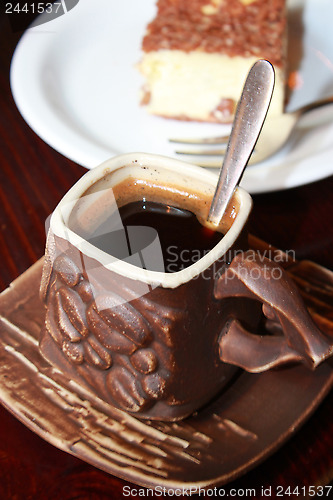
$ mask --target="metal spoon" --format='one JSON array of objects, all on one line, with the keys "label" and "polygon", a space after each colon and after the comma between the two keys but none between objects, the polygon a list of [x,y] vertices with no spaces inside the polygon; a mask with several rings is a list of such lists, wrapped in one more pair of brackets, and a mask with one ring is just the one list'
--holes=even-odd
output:
[{"label": "metal spoon", "polygon": [[218,226],[237,185],[239,184],[240,180],[254,148],[266,116],[270,103],[274,87],[275,77],[273,66],[267,60],[259,60],[254,64],[250,70],[243,88],[242,94],[238,104],[224,160],[222,164],[216,189],[210,209],[207,221],[210,225]]}]

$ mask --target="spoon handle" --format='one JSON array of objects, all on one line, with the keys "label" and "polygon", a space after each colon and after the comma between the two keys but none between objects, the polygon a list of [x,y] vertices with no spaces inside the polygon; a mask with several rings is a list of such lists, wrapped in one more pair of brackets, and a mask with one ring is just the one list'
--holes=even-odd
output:
[{"label": "spoon handle", "polygon": [[236,187],[238,184],[254,148],[266,116],[271,99],[274,86],[275,76],[273,66],[267,60],[259,60],[253,65],[248,74],[236,112],[224,160],[221,168],[216,190],[213,199],[208,217],[208,223],[215,226],[219,224]]}]

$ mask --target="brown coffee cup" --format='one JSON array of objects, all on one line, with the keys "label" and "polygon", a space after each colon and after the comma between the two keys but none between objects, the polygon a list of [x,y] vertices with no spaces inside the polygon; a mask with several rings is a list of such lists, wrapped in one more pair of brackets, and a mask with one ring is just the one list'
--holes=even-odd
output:
[{"label": "brown coffee cup", "polygon": [[[292,281],[277,263],[248,250],[246,225],[252,206],[251,197],[242,188],[237,189],[219,228],[225,234],[215,246],[189,267],[173,273],[164,272],[157,240],[122,260],[94,245],[91,235],[98,235],[107,217],[112,213],[115,218],[114,239],[121,239],[121,220],[116,217],[119,207],[142,198],[193,212],[202,223],[206,220],[217,177],[207,170],[165,157],[145,154],[130,154],[115,157],[84,175],[62,200],[51,217],[47,242],[41,292],[46,308],[45,324],[40,337],[40,349],[43,356],[68,377],[91,391],[91,396],[143,418],[174,420],[184,418],[207,403],[229,383],[239,367],[252,372],[259,372],[290,362],[302,362],[313,368],[333,353],[331,344],[313,323]],[[275,325],[274,335],[263,335],[259,328],[265,318]],[[147,257],[152,261],[152,270],[145,265]]]}]

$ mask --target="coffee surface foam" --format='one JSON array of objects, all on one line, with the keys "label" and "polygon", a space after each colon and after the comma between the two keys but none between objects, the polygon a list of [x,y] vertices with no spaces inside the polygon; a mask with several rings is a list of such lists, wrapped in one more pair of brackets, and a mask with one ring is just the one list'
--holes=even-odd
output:
[{"label": "coffee surface foam", "polygon": [[[87,237],[112,214],[119,208],[127,204],[141,200],[161,203],[190,211],[194,213],[202,224],[205,225],[214,191],[213,187],[178,173],[172,172],[162,168],[157,168],[139,165],[135,166],[131,165],[123,167],[115,171],[108,173],[88,188],[75,204],[69,218],[68,227],[81,236]],[[230,228],[239,208],[237,200],[235,196],[228,208],[221,224],[217,230],[225,233]]]}]

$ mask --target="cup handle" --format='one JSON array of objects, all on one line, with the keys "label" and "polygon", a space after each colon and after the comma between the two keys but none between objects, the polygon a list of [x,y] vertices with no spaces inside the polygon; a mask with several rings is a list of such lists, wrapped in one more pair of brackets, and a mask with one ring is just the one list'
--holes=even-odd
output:
[{"label": "cup handle", "polygon": [[248,332],[235,317],[230,317],[219,337],[219,353],[221,361],[238,366],[250,372],[257,373],[291,362],[301,362],[313,369],[333,354],[333,345],[315,325],[308,312],[296,286],[285,270],[276,263],[250,250],[242,254],[237,255],[215,284],[214,296],[218,299],[222,299],[230,297],[247,297],[261,302],[263,314],[266,318],[279,326],[283,335],[262,335]]}]

